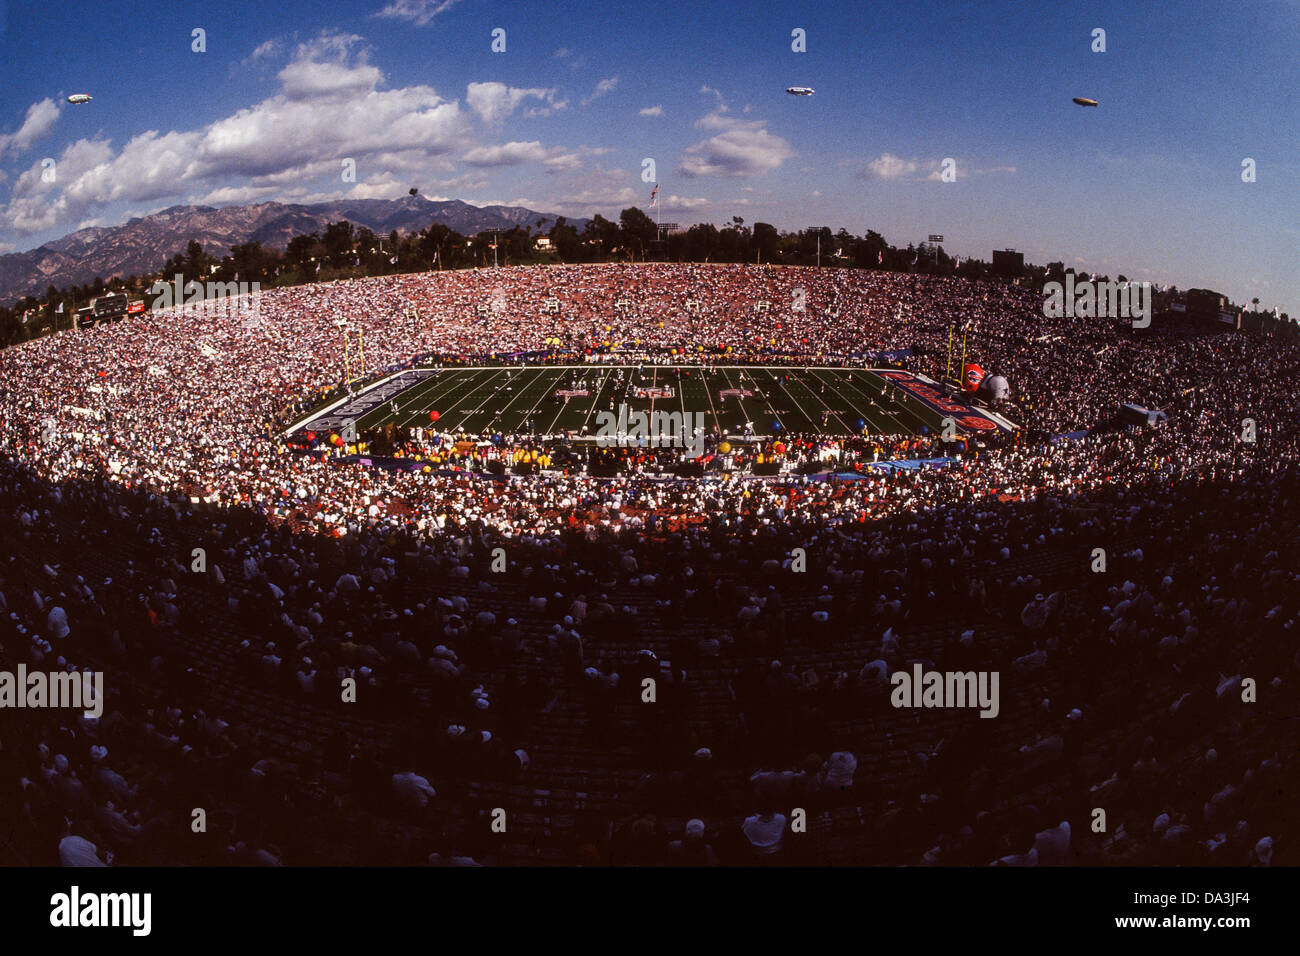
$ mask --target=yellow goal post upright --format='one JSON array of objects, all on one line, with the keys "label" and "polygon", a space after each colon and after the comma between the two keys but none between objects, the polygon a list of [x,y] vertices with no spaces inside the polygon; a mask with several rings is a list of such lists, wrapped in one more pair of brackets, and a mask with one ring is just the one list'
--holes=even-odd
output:
[{"label": "yellow goal post upright", "polygon": [[359,368],[357,376],[353,376],[351,370],[351,338],[346,320],[339,320],[343,335],[345,374],[345,385],[349,386],[355,381],[365,378],[364,333],[361,328],[356,329],[356,333],[359,361]]}]

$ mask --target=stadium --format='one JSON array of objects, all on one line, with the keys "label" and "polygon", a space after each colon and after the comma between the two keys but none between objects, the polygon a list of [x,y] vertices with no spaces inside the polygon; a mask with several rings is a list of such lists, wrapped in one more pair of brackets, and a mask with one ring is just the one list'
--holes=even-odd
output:
[{"label": "stadium", "polygon": [[[104,720],[24,710],[18,772],[31,781],[7,844],[10,860],[40,860],[74,835],[126,863],[701,865],[1245,863],[1287,838],[1279,785],[1295,756],[1284,689],[1295,681],[1297,439],[1284,422],[1300,351],[1285,333],[1146,331],[1112,319],[1045,318],[1038,295],[1014,285],[855,270],[654,263],[426,273],[266,290],[251,313],[194,304],[37,340],[3,351],[5,669],[71,666],[109,676]],[[595,409],[626,401],[704,410],[705,462],[618,442],[583,457]],[[979,321],[966,357],[1013,382],[1009,398],[986,400],[944,382],[951,326]],[[972,676],[965,706],[920,694],[928,672]],[[209,835],[167,835],[192,805],[208,808]],[[1122,404],[1164,410],[1159,424],[1125,425]],[[993,698],[975,708],[975,674],[994,675]],[[917,675],[916,699],[897,696],[897,673]],[[990,423],[938,434],[945,415]],[[1112,818],[1104,833],[1086,823],[1098,805]],[[1155,797],[1153,783],[1173,776],[1187,785]]]},{"label": "stadium", "polygon": [[[551,5],[429,0],[255,4],[191,13],[102,0],[91,10],[0,4],[7,95],[0,104],[0,869],[2,913],[13,928],[295,945],[450,930],[487,943],[680,935],[747,924],[776,946],[772,923],[845,925],[860,908],[876,945],[1151,928],[1263,928],[1286,904],[1277,882],[1300,863],[1300,712],[1299,276],[1293,263],[1300,200],[1281,115],[1294,100],[1295,4],[1126,4],[945,4],[662,4],[649,16],[586,0]],[[642,916],[643,902],[691,903]]]}]

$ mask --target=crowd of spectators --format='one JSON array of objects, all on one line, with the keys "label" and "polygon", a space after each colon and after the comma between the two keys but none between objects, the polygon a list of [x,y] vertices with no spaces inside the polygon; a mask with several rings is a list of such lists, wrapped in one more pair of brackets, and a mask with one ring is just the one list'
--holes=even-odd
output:
[{"label": "crowd of spectators", "polygon": [[[0,669],[104,670],[109,693],[102,719],[56,710],[0,711],[0,800],[12,825],[2,851],[26,863],[558,863],[668,865],[843,862],[932,864],[1205,863],[1268,865],[1294,858],[1295,714],[1300,442],[1288,419],[1300,348],[1276,335],[1140,333],[1116,319],[1044,318],[1040,301],[1018,287],[847,270],[651,264],[433,273],[270,291],[252,312],[207,304],[36,340],[0,353]],[[1021,436],[946,469],[873,474],[854,481],[733,476],[720,483],[544,471],[530,477],[383,471],[289,451],[275,427],[287,406],[335,390],[346,375],[339,319],[364,343],[369,368],[398,367],[417,355],[466,356],[545,350],[554,338],[583,353],[623,341],[689,356],[692,345],[767,364],[774,353],[837,365],[864,351],[913,349],[906,366],[939,377],[950,326],[974,320],[970,357],[1011,380]],[[913,665],[1003,673],[1000,716],[891,708],[887,675]],[[1110,425],[1121,401],[1166,409],[1169,421],[1136,429]],[[506,834],[491,829],[494,809],[506,808]],[[195,807],[207,810],[206,832],[191,827]]]}]

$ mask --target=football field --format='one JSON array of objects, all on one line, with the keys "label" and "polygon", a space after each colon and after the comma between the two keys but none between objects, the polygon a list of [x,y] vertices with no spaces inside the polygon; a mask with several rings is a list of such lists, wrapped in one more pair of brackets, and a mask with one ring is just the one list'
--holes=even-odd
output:
[{"label": "football field", "polygon": [[[910,375],[886,370],[774,366],[646,366],[589,364],[569,365],[454,367],[441,369],[354,419],[360,431],[386,426],[433,428],[445,433],[558,435],[564,433],[593,434],[599,429],[598,415],[620,410],[677,413],[702,415],[706,426],[734,436],[768,437],[777,432],[842,436],[862,434],[919,435],[941,431],[943,419],[955,412],[938,407],[932,397],[916,394],[928,386]],[[998,427],[963,402],[956,417],[959,431],[969,431],[972,423],[986,429]]]}]

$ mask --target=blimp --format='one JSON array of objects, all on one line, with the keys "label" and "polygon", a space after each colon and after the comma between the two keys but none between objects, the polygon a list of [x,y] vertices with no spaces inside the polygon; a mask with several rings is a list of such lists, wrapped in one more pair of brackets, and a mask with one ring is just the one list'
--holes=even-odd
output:
[{"label": "blimp", "polygon": [[786,89],[788,94],[799,96],[807,96],[811,95],[815,92],[814,88],[797,86],[793,86]]},{"label": "blimp", "polygon": [[1086,107],[1096,107],[1099,105],[1097,100],[1083,97],[1075,97],[1071,100],[1076,104]]},{"label": "blimp", "polygon": [[74,94],[67,97],[67,102],[71,104],[82,104],[90,102],[92,98],[89,94]]}]

